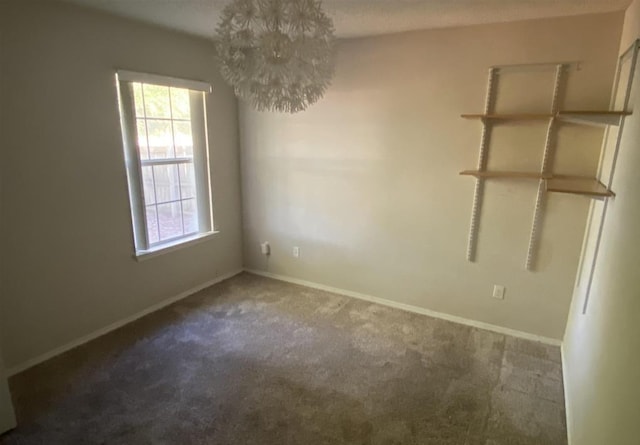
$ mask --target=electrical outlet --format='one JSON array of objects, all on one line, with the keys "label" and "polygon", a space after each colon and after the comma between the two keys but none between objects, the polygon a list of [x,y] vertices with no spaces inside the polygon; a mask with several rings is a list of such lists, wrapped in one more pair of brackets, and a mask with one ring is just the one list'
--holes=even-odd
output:
[{"label": "electrical outlet", "polygon": [[504,299],[505,290],[505,286],[501,285],[494,285],[492,297],[498,299]]},{"label": "electrical outlet", "polygon": [[300,255],[300,248],[298,246],[294,246],[292,252],[293,257],[298,258]]},{"label": "electrical outlet", "polygon": [[265,242],[260,244],[261,248],[261,253],[264,255],[270,255],[270,246],[269,242]]}]

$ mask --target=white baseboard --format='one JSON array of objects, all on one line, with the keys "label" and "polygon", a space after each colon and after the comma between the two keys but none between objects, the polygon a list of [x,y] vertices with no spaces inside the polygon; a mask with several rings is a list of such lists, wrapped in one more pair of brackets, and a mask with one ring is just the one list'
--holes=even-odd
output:
[{"label": "white baseboard", "polygon": [[563,378],[564,398],[565,407],[566,429],[567,435],[568,445],[573,445],[572,438],[571,430],[572,424],[572,420],[568,394],[567,375],[566,371],[567,369],[566,365],[565,356],[564,343],[561,347],[561,352],[562,374]]},{"label": "white baseboard", "polygon": [[159,310],[169,305],[187,297],[201,290],[241,273],[243,269],[239,269],[223,275],[222,275],[172,297],[166,299],[143,310],[128,317],[122,319],[70,342],[26,361],[16,366],[10,368],[6,370],[6,375],[9,377],[14,375],[74,348],[106,334],[151,313]]},{"label": "white baseboard", "polygon": [[338,288],[273,273],[252,269],[245,268],[246,272],[291,283],[334,293],[367,301],[411,312],[429,316],[485,330],[538,342],[555,346],[561,346],[561,340],[550,338],[491,324],[443,313],[412,305],[398,302]]}]

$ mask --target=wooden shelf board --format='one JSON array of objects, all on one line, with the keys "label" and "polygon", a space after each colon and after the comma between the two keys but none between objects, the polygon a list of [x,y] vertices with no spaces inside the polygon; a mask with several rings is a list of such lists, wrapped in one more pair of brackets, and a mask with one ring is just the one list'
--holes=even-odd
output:
[{"label": "wooden shelf board", "polygon": [[552,118],[554,114],[546,113],[522,113],[520,114],[462,114],[461,117],[467,119],[481,119],[504,120],[539,120]]},{"label": "wooden shelf board", "polygon": [[601,182],[594,178],[572,177],[554,177],[546,181],[547,191],[554,192],[576,194],[589,196],[606,197],[614,196],[613,192],[605,187]]},{"label": "wooden shelf board", "polygon": [[527,179],[542,179],[543,177],[540,172],[530,172],[508,171],[488,171],[470,170],[466,170],[461,172],[460,171],[460,175],[465,175],[472,176],[480,178],[504,178]]},{"label": "wooden shelf board", "polygon": [[590,110],[562,110],[555,114],[551,113],[539,113],[495,114],[462,114],[461,117],[467,119],[476,119],[499,120],[507,121],[508,120],[542,120],[554,117],[585,124],[606,125],[619,125],[621,117],[632,114],[628,111]]},{"label": "wooden shelf board", "polygon": [[558,117],[568,122],[572,122],[581,124],[601,126],[612,125],[616,126],[620,125],[623,117],[631,114],[631,112],[623,111],[603,111],[581,110],[564,110],[558,114]]},{"label": "wooden shelf board", "polygon": [[559,116],[566,115],[572,115],[595,116],[600,115],[605,116],[625,116],[633,114],[629,111],[613,111],[591,110],[563,110],[558,113]]},{"label": "wooden shelf board", "polygon": [[471,176],[478,178],[492,179],[532,179],[537,180],[544,179],[546,182],[546,190],[552,192],[576,194],[595,197],[607,197],[614,196],[614,193],[609,190],[600,182],[596,179],[591,177],[570,175],[559,175],[553,174],[543,175],[539,172],[503,171],[491,171],[465,170],[460,172],[460,175]]}]

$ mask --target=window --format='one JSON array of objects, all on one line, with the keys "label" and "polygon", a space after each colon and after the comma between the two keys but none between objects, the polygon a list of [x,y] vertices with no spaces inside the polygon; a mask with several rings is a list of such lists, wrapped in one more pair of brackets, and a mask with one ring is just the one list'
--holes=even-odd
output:
[{"label": "window", "polygon": [[119,71],[117,75],[118,81],[122,130],[136,253],[142,254],[196,239],[212,232],[213,228],[211,207],[206,126],[205,94],[210,91],[210,86],[204,83],[129,72]]}]

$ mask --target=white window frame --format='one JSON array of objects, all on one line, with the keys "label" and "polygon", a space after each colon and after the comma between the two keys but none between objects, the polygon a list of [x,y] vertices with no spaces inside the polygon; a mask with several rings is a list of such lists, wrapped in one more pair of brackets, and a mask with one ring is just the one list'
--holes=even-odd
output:
[{"label": "white window frame", "polygon": [[[206,105],[207,94],[211,93],[212,89],[209,83],[123,70],[118,70],[116,74],[125,162],[128,185],[134,243],[134,256],[138,259],[145,259],[208,239],[215,234],[212,206]],[[142,175],[143,160],[139,156],[135,106],[133,98],[133,83],[159,85],[189,90],[191,123],[193,142],[193,161],[189,158],[179,158],[164,160],[143,161],[150,165],[167,163],[179,165],[180,163],[193,162],[195,177],[196,195],[195,199],[198,212],[198,231],[194,233],[160,241],[150,244],[145,213],[145,202]]]}]

